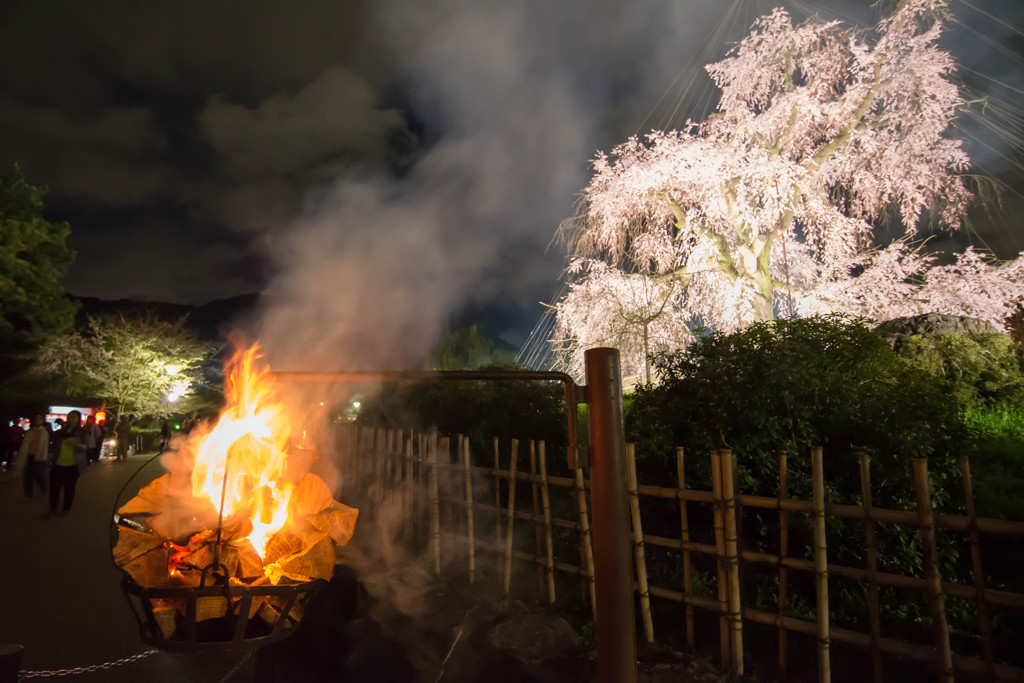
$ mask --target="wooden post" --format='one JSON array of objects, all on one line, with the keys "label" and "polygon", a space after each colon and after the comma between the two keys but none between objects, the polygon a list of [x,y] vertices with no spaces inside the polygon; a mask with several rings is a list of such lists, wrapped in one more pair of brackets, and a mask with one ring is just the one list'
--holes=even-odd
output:
[{"label": "wooden post", "polygon": [[580,532],[580,539],[583,561],[583,567],[585,574],[592,613],[592,615],[596,620],[596,602],[594,576],[594,563],[585,487],[582,468],[576,467],[574,471],[575,488],[577,499],[577,507]]},{"label": "wooden post", "polygon": [[978,616],[983,658],[985,662],[987,673],[990,678],[995,678],[993,663],[994,659],[992,629],[992,625],[988,607],[988,602],[985,596],[985,579],[982,562],[980,546],[980,536],[977,526],[977,516],[974,502],[972,481],[968,456],[962,456],[961,461],[961,468],[963,479],[963,485],[969,523],[969,536],[971,552],[972,570],[976,593],[975,599]]},{"label": "wooden post", "polygon": [[511,447],[509,477],[509,487],[507,508],[505,544],[504,591],[507,595],[510,591],[510,586],[512,570],[513,540],[517,475],[518,459],[518,439],[511,439]]},{"label": "wooden post", "polygon": [[880,636],[880,620],[879,589],[876,579],[878,561],[876,535],[876,524],[871,515],[873,506],[870,473],[870,460],[868,454],[864,453],[859,458],[861,481],[862,504],[864,511],[867,568],[868,576],[868,593],[869,615],[871,634],[871,649],[873,680],[877,683],[881,683],[883,675],[881,653],[878,644]]},{"label": "wooden post", "polygon": [[535,478],[531,480],[532,504],[532,514],[534,522],[535,553],[534,557],[538,583],[538,595],[543,595],[545,591],[544,571],[538,562],[541,558],[542,546],[541,538],[543,526],[540,518],[539,487],[535,477],[537,476],[536,442],[532,438],[529,442],[529,458],[531,475]]},{"label": "wooden post", "polygon": [[692,594],[691,555],[686,546],[690,541],[687,507],[687,502],[682,494],[686,489],[684,462],[684,451],[683,447],[677,447],[676,452],[678,487],[681,495],[679,500],[680,512],[683,570],[684,596],[685,628],[687,645],[692,652],[695,648],[695,636],[694,613],[693,605],[686,601]]},{"label": "wooden post", "polygon": [[437,469],[438,461],[438,442],[437,433],[430,434],[427,470],[429,495],[431,532],[430,534],[434,568],[435,574],[440,575],[441,569],[440,526],[440,517],[438,475]]},{"label": "wooden post", "polygon": [[933,514],[930,497],[927,461],[921,457],[913,461],[915,495],[922,542],[925,577],[930,610],[933,622],[934,644],[936,652],[936,668],[937,678],[940,683],[952,683],[954,679],[950,641],[940,574],[938,566],[938,558]]},{"label": "wooden post", "polygon": [[812,449],[812,488],[813,518],[814,552],[816,595],[816,611],[819,683],[830,683],[830,644],[829,621],[828,579],[824,499],[824,482],[822,450],[819,446]]},{"label": "wooden post", "polygon": [[542,439],[538,444],[539,469],[541,480],[541,487],[542,507],[544,522],[546,561],[546,572],[548,599],[549,604],[554,604],[556,596],[555,591],[553,540],[550,505],[550,499],[546,465],[546,452],[545,443]]},{"label": "wooden post", "polygon": [[725,558],[726,554],[725,541],[723,499],[721,475],[721,453],[715,449],[711,452],[712,486],[717,573],[719,612],[720,646],[721,666],[725,669],[731,669],[731,638],[728,619],[729,605]]},{"label": "wooden post", "polygon": [[641,518],[640,516],[638,482],[636,470],[635,449],[634,444],[626,444],[627,481],[629,489],[629,503],[632,526],[632,536],[644,632],[645,638],[648,643],[654,643],[653,625],[650,602],[650,597]]},{"label": "wooden post", "polygon": [[474,500],[472,484],[471,457],[468,436],[462,440],[463,452],[463,464],[465,483],[466,517],[467,526],[469,582],[472,586],[475,581],[476,564],[475,555],[474,520]]},{"label": "wooden post", "polygon": [[[779,588],[777,613],[778,617],[778,673],[780,680],[786,681],[788,673],[788,630],[782,626],[782,617],[786,615],[788,599],[788,569],[783,562],[788,557],[789,533],[789,512],[780,505],[778,513],[779,531],[779,553],[780,561],[778,571]],[[788,498],[788,468],[787,455],[786,451],[779,451],[779,502]]]},{"label": "wooden post", "polygon": [[730,643],[733,673],[741,677],[744,670],[742,635],[742,613],[739,572],[739,553],[736,506],[736,487],[734,475],[735,458],[731,450],[722,451],[721,460],[722,488],[724,495],[724,517],[726,552],[726,565],[729,590],[730,630]]}]

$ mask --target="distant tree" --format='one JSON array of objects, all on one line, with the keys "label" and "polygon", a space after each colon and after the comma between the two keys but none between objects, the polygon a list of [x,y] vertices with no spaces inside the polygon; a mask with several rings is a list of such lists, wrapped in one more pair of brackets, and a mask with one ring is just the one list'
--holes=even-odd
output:
[{"label": "distant tree", "polygon": [[14,167],[9,173],[0,176],[0,381],[8,380],[20,364],[27,365],[26,360],[49,337],[66,332],[72,325],[75,308],[60,285],[60,281],[73,259],[73,253],[65,243],[70,231],[68,223],[52,223],[43,218],[43,191],[29,183],[18,167]]},{"label": "distant tree", "polygon": [[682,312],[678,300],[684,291],[680,282],[671,278],[660,279],[651,277],[646,273],[630,273],[611,267],[600,261],[574,260],[568,273],[586,275],[569,284],[570,290],[555,309],[556,329],[563,337],[559,349],[567,359],[569,371],[582,376],[585,348],[601,345],[619,348],[622,354],[621,362],[627,376],[641,375],[648,384],[653,381],[650,357],[655,353],[683,348],[692,337],[690,329],[690,316]]},{"label": "distant tree", "polygon": [[[1002,328],[1019,295],[1024,257],[1007,268],[969,251],[943,269],[902,241],[878,250],[874,226],[880,222],[902,224],[911,235],[925,218],[951,230],[958,228],[971,195],[961,176],[970,163],[957,138],[950,132],[963,101],[953,80],[954,61],[938,44],[948,12],[942,0],[906,0],[871,33],[842,28],[838,22],[813,19],[796,26],[781,8],[758,20],[750,34],[722,61],[706,68],[722,92],[717,111],[704,122],[629,140],[594,160],[594,175],[583,193],[582,213],[560,229],[572,259],[605,263],[606,269],[576,266],[578,278],[609,277],[610,269],[660,282],[678,281],[680,293],[669,302],[691,325],[729,332],[756,321],[837,310],[883,317],[908,311],[939,311],[981,316]],[[565,336],[588,346],[591,310],[573,306],[574,289],[559,305]]]},{"label": "distant tree", "polygon": [[456,327],[441,338],[427,362],[428,366],[432,369],[447,370],[476,369],[499,361],[502,354],[498,351],[496,341],[488,335],[482,326],[473,324]]},{"label": "distant tree", "polygon": [[201,380],[203,365],[213,351],[212,346],[198,340],[183,318],[175,321],[162,320],[150,315],[129,318],[119,315],[105,315],[90,318],[87,330],[54,339],[42,352],[39,364],[43,370],[67,378],[72,387],[87,385],[90,391],[108,400],[119,415],[163,417],[179,410],[181,400],[194,394],[196,385]]}]

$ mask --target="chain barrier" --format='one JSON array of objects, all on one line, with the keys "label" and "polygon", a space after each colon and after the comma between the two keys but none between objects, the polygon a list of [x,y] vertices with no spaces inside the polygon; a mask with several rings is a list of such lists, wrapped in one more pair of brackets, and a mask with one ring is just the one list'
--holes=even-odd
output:
[{"label": "chain barrier", "polygon": [[246,662],[257,650],[252,649],[226,674],[220,679],[219,683],[227,683]]},{"label": "chain barrier", "polygon": [[107,670],[143,659],[159,652],[155,649],[151,649],[135,655],[116,660],[94,665],[53,670],[19,670],[19,681],[35,678],[51,678],[62,677]]}]

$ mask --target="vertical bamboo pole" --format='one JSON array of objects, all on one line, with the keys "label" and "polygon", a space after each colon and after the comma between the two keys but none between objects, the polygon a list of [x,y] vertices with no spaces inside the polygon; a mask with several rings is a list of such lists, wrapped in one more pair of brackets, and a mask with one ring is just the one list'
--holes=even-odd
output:
[{"label": "vertical bamboo pole", "polygon": [[382,427],[375,430],[374,467],[374,474],[376,510],[378,520],[380,517],[380,512],[383,505],[383,495],[384,467],[386,459],[386,448],[385,444],[386,432]]},{"label": "vertical bamboo pole", "polygon": [[942,683],[954,681],[954,677],[947,619],[945,609],[945,600],[942,591],[933,515],[930,498],[927,464],[926,459],[918,458],[913,461],[915,495],[923,550],[924,569],[930,610],[932,618],[936,653],[936,667],[937,679]]},{"label": "vertical bamboo pole", "polygon": [[389,429],[384,432],[384,454],[382,482],[383,486],[382,491],[382,500],[388,491],[388,486],[391,480],[393,464],[394,440],[394,430]]},{"label": "vertical bamboo pole", "polygon": [[430,535],[433,560],[435,574],[440,575],[441,569],[440,524],[439,490],[437,466],[438,462],[438,438],[436,433],[432,433],[429,438],[427,470],[429,497],[431,531]]},{"label": "vertical bamboo pole", "polygon": [[544,520],[545,546],[546,556],[546,577],[548,600],[549,604],[554,604],[556,596],[555,591],[553,540],[550,505],[550,494],[547,476],[546,457],[546,448],[545,441],[541,440],[538,444],[539,471],[541,479],[541,487],[542,509]]},{"label": "vertical bamboo pole", "polygon": [[531,475],[535,478],[531,480],[532,506],[532,514],[534,522],[535,553],[534,557],[538,583],[538,594],[543,595],[545,590],[544,571],[538,562],[541,558],[542,546],[541,534],[543,526],[540,520],[539,488],[535,477],[537,476],[536,444],[535,440],[529,440],[529,458]]},{"label": "vertical bamboo pole", "polygon": [[439,461],[441,465],[439,472],[440,476],[439,485],[441,497],[445,499],[442,509],[441,525],[443,529],[447,529],[447,534],[456,533],[461,525],[460,519],[455,513],[454,505],[451,501],[455,498],[455,473],[452,466],[451,437],[441,437],[440,442]]},{"label": "vertical bamboo pole", "polygon": [[726,669],[731,669],[731,639],[728,619],[729,605],[725,559],[726,553],[725,542],[723,499],[721,475],[721,453],[715,449],[711,454],[712,485],[717,574],[718,596],[720,617],[719,621],[721,666]]},{"label": "vertical bamboo pole", "polygon": [[410,430],[409,438],[404,441],[404,450],[402,478],[401,484],[402,498],[402,511],[405,525],[408,530],[410,535],[414,533],[413,526],[414,522],[413,499],[414,491],[412,485],[413,451],[414,435]]},{"label": "vertical bamboo pole", "polygon": [[[778,572],[779,591],[777,613],[779,617],[778,626],[778,673],[781,680],[786,681],[788,673],[788,630],[782,626],[781,617],[785,615],[788,601],[788,568],[782,563],[788,557],[789,535],[789,511],[780,506],[778,511],[779,531],[779,554],[780,560]],[[786,451],[779,451],[779,496],[780,502],[788,498],[788,468],[787,455]]]},{"label": "vertical bamboo pole", "polygon": [[[681,548],[683,564],[684,601],[690,598],[692,593],[691,556],[690,551],[686,546],[690,541],[688,521],[687,502],[682,495],[686,488],[684,461],[684,451],[683,447],[676,447],[676,454],[678,489],[681,495],[679,500],[680,510],[681,538]],[[692,604],[685,602],[685,628],[687,644],[691,651],[695,649],[695,638],[694,609]]]},{"label": "vertical bamboo pole", "polygon": [[864,515],[868,580],[868,593],[869,615],[871,634],[871,649],[873,680],[877,683],[881,683],[883,675],[881,654],[878,644],[880,636],[880,620],[879,589],[876,579],[878,560],[877,554],[876,523],[872,516],[873,503],[870,474],[870,460],[868,454],[864,453],[859,458],[861,483],[862,503]]},{"label": "vertical bamboo pole", "polygon": [[499,440],[497,436],[493,438],[494,451],[494,494],[495,516],[495,543],[499,548],[502,544],[502,516],[499,511],[501,510],[500,463]]},{"label": "vertical bamboo pole", "polygon": [[518,439],[512,438],[511,443],[509,478],[509,485],[506,522],[504,570],[504,591],[507,595],[510,591],[510,587],[512,570],[513,538],[515,513],[516,485],[517,481],[518,455]]},{"label": "vertical bamboo pole", "polygon": [[[493,441],[494,449],[494,474],[493,478],[494,488],[494,503],[495,509],[494,513],[495,533],[495,550],[504,548],[502,530],[504,519],[501,502],[501,478],[499,442],[498,437],[494,437]],[[500,581],[504,584],[504,562],[496,562]]]},{"label": "vertical bamboo pole", "polygon": [[985,581],[980,548],[980,536],[977,526],[977,516],[974,502],[972,481],[968,456],[962,456],[961,461],[961,468],[963,479],[963,485],[968,516],[969,532],[973,578],[976,590],[976,599],[983,658],[985,662],[988,676],[994,679],[992,625],[985,593]]},{"label": "vertical bamboo pole", "polygon": [[730,450],[722,451],[721,462],[722,488],[724,495],[724,517],[727,571],[729,591],[730,627],[730,643],[733,673],[742,677],[744,669],[742,635],[742,613],[739,572],[739,548],[736,503],[736,486],[734,474],[735,456]]},{"label": "vertical bamboo pole", "polygon": [[[465,485],[463,469],[463,454],[465,435],[457,434],[454,460],[451,471],[451,488],[450,495],[452,499],[460,498],[464,501],[465,495]],[[452,531],[456,533],[459,538],[465,536],[467,518],[458,512],[462,508],[452,502]],[[460,484],[464,488],[462,492],[457,491]]]},{"label": "vertical bamboo pole", "polygon": [[827,554],[824,501],[824,482],[822,450],[819,446],[812,450],[812,492],[815,577],[817,602],[816,610],[819,683],[830,683],[830,644]]},{"label": "vertical bamboo pole", "polygon": [[580,532],[581,553],[583,557],[583,565],[591,607],[592,615],[596,620],[596,602],[594,576],[594,562],[588,513],[585,486],[582,468],[576,467],[574,471],[575,490],[577,499],[577,507]]},{"label": "vertical bamboo pole", "polygon": [[626,444],[627,481],[629,489],[629,505],[632,524],[633,545],[643,624],[645,638],[648,643],[654,643],[654,637],[643,535],[639,506],[639,496],[635,457],[635,448],[633,444]]},{"label": "vertical bamboo pole", "polygon": [[427,517],[427,509],[428,489],[425,478],[427,463],[426,436],[420,432],[416,437],[417,455],[414,465],[414,490],[416,494],[414,501],[414,518],[417,524],[418,536],[429,536],[429,532],[426,532],[424,521]]},{"label": "vertical bamboo pole", "polygon": [[475,554],[473,492],[471,466],[471,456],[468,437],[462,440],[463,450],[463,466],[465,482],[466,517],[467,528],[469,581],[471,585],[475,582],[476,564]]}]

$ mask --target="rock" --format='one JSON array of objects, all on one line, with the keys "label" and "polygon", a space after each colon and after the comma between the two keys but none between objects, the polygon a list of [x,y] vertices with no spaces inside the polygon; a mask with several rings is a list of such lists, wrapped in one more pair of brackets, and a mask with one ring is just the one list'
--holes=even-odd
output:
[{"label": "rock", "polygon": [[899,349],[904,339],[910,335],[917,334],[932,336],[943,334],[982,334],[999,332],[989,322],[974,318],[936,313],[930,313],[911,317],[899,318],[886,321],[877,326],[874,331],[880,336],[888,341],[895,350]]},{"label": "rock", "polygon": [[498,649],[529,665],[536,665],[564,654],[577,648],[576,634],[568,622],[561,618],[543,614],[524,614],[510,616],[497,624],[490,632],[489,641]]}]

